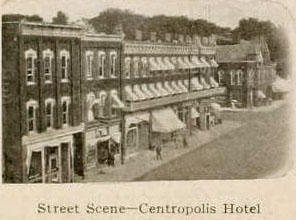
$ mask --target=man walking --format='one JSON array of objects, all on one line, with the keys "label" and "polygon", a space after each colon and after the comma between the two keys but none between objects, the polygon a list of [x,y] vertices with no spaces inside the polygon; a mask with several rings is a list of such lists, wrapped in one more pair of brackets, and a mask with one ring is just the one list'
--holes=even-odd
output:
[{"label": "man walking", "polygon": [[158,160],[162,160],[162,154],[161,156],[162,148],[162,144],[160,144],[156,146],[156,159]]}]

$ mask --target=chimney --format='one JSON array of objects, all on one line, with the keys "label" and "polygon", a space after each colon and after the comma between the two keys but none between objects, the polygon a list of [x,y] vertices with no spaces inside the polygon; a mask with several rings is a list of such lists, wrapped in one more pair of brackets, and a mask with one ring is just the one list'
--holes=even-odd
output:
[{"label": "chimney", "polygon": [[184,43],[184,35],[179,34],[178,37],[178,39],[180,43]]},{"label": "chimney", "polygon": [[143,37],[142,32],[141,30],[136,30],[135,33],[135,39],[138,41],[142,41]]},{"label": "chimney", "polygon": [[167,42],[171,42],[172,40],[172,35],[170,33],[166,33],[165,36],[165,41]]},{"label": "chimney", "polygon": [[114,34],[123,36],[123,38],[125,34],[124,33],[122,24],[121,23],[117,25],[116,25],[114,29]]},{"label": "chimney", "polygon": [[150,32],[150,39],[152,42],[156,42],[156,32]]}]

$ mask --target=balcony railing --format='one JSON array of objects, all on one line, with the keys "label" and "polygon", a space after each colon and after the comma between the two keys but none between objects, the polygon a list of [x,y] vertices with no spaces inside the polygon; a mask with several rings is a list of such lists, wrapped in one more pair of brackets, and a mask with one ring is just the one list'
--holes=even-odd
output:
[{"label": "balcony railing", "polygon": [[193,100],[201,98],[205,98],[220,95],[225,95],[226,93],[226,88],[224,87],[221,87],[217,88],[213,88],[204,90],[188,92],[188,93],[179,94],[171,96],[163,97],[155,99],[147,100],[136,102],[130,102],[126,103],[126,108],[125,106],[124,111],[129,112],[144,110],[146,109],[153,108],[176,103],[181,102]]}]

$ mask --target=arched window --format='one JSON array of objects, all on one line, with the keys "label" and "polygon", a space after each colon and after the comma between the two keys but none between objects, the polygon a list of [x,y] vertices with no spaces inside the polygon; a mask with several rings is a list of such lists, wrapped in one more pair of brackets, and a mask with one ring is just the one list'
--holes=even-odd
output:
[{"label": "arched window", "polygon": [[66,50],[62,50],[60,53],[61,69],[61,81],[64,82],[68,82],[69,78],[69,74],[70,60],[70,53]]},{"label": "arched window", "polygon": [[231,85],[235,85],[235,71],[234,70],[230,70],[230,83]]},{"label": "arched window", "polygon": [[92,51],[86,51],[86,78],[88,79],[92,79],[93,77],[93,56],[94,56]]},{"label": "arched window", "polygon": [[218,70],[218,82],[220,85],[224,85],[225,83],[225,74],[224,70]]},{"label": "arched window", "polygon": [[61,98],[62,108],[62,123],[63,127],[67,127],[69,124],[69,114],[70,110],[69,112],[70,104],[70,97],[66,96]]},{"label": "arched window", "polygon": [[45,109],[46,121],[46,125],[48,129],[53,128],[54,123],[54,119],[53,114],[54,110],[55,100],[51,98],[49,98],[45,100]]},{"label": "arched window", "polygon": [[43,51],[43,65],[44,77],[45,83],[52,83],[52,64],[53,56],[54,56],[52,51],[49,49]]},{"label": "arched window", "polygon": [[37,72],[37,52],[35,50],[31,49],[30,49],[26,51],[25,50],[25,55],[26,77],[27,85],[31,85],[36,84],[35,80],[35,76]]},{"label": "arched window", "polygon": [[112,51],[110,54],[110,73],[111,77],[115,78],[116,76],[116,67],[117,59],[117,55],[116,51]]},{"label": "arched window", "polygon": [[130,57],[126,57],[125,59],[125,63],[124,72],[125,78],[130,78],[131,66],[131,58]]},{"label": "arched window", "polygon": [[98,59],[99,78],[105,78],[105,74],[106,58],[106,53],[103,51],[99,51],[98,56],[99,61]]},{"label": "arched window", "polygon": [[100,105],[99,110],[99,117],[104,117],[105,115],[106,103],[107,93],[105,91],[101,91],[99,94]]},{"label": "arched window", "polygon": [[242,83],[243,75],[243,71],[242,70],[238,70],[236,74],[236,81],[237,85],[241,85]]},{"label": "arched window", "polygon": [[30,99],[26,104],[27,116],[27,129],[28,133],[32,133],[37,131],[36,126],[36,110],[38,107],[38,102],[34,100]]},{"label": "arched window", "polygon": [[136,56],[133,60],[133,76],[136,77],[134,78],[139,77],[139,58],[137,57]]}]

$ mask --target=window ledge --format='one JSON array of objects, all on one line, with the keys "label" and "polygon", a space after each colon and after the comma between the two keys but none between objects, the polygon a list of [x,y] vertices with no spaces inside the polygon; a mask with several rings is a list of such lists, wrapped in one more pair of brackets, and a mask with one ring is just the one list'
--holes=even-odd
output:
[{"label": "window ledge", "polygon": [[52,84],[52,81],[51,80],[47,80],[43,83],[48,84]]},{"label": "window ledge", "polygon": [[87,77],[86,80],[90,80],[89,81],[93,80],[93,77]]},{"label": "window ledge", "polygon": [[36,85],[38,83],[34,82],[27,82],[28,87],[29,86],[32,85]]},{"label": "window ledge", "polygon": [[69,83],[69,79],[61,79],[61,82],[64,83]]}]

